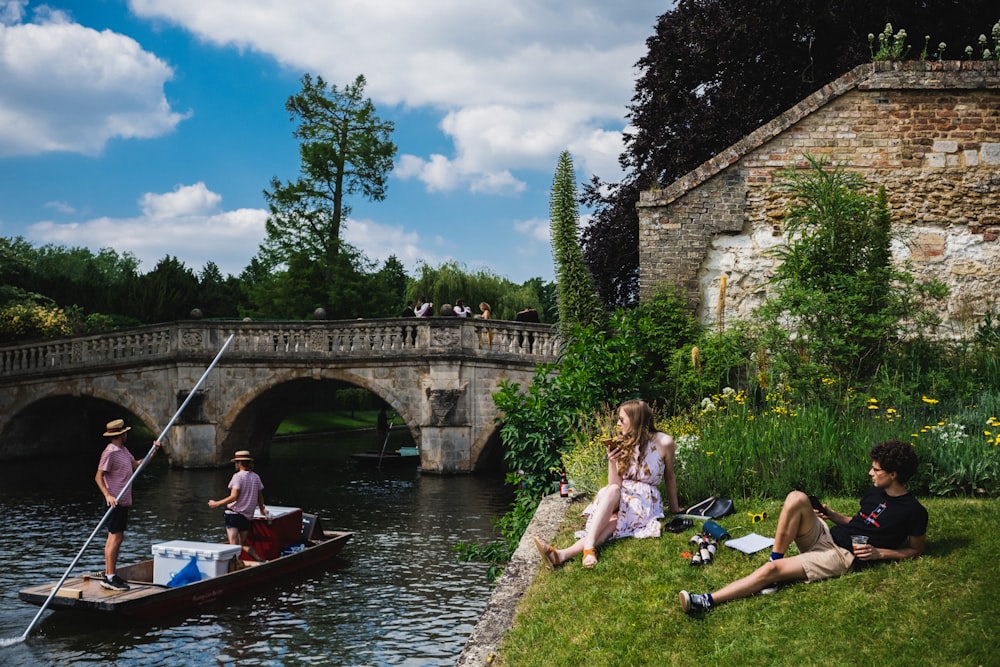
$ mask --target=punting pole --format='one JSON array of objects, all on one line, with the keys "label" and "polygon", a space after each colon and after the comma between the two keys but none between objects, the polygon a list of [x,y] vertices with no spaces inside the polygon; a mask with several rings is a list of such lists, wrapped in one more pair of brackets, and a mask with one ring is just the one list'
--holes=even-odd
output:
[{"label": "punting pole", "polygon": [[[6,646],[20,641],[24,641],[67,578],[114,508],[110,506],[58,582],[29,625],[21,636],[12,640],[0,640],[0,646]],[[234,338],[235,334],[231,334],[206,370],[187,396],[156,440],[161,441],[198,390],[208,375],[215,366]],[[116,503],[126,492],[154,454],[157,447],[153,445],[133,473],[115,499]]]},{"label": "punting pole", "polygon": [[382,449],[381,449],[377,465],[377,468],[381,469],[381,463],[384,455],[385,449],[393,426],[393,422],[391,419],[389,422],[387,433],[383,443]]}]

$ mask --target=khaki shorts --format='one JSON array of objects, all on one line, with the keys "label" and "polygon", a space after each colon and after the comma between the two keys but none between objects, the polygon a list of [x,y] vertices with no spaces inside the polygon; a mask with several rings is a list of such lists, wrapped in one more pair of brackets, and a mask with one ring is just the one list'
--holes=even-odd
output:
[{"label": "khaki shorts", "polygon": [[828,526],[824,520],[814,515],[814,522],[807,534],[795,540],[800,553],[796,558],[805,571],[807,583],[844,575],[851,567],[855,559],[854,554],[838,546],[834,543]]}]

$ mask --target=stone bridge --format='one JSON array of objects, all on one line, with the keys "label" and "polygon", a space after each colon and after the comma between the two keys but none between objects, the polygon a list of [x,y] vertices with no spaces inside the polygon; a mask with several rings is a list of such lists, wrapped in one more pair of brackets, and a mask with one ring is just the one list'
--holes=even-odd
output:
[{"label": "stone bridge", "polygon": [[249,449],[262,459],[269,456],[272,435],[285,416],[322,389],[352,384],[378,395],[402,418],[419,448],[424,471],[462,474],[497,464],[501,455],[497,411],[491,397],[503,379],[529,386],[537,364],[556,362],[559,342],[554,329],[547,325],[495,320],[447,318],[404,318],[377,320],[290,322],[186,321],[93,335],[0,347],[0,460],[55,457],[100,451],[104,423],[120,416],[158,436],[230,336],[234,339],[168,433],[163,449],[173,467],[214,467],[228,462],[234,449]]}]

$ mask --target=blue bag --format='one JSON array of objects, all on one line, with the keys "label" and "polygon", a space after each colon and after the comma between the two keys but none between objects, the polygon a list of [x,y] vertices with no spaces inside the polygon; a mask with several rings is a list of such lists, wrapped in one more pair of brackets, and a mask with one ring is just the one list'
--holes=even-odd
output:
[{"label": "blue bag", "polygon": [[200,581],[203,576],[197,565],[197,558],[192,556],[188,564],[175,574],[167,584],[168,587],[177,587]]}]

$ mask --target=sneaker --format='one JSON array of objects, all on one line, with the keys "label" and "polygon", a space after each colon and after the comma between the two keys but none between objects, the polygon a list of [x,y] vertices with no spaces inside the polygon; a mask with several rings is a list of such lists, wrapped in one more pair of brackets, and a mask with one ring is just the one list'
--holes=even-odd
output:
[{"label": "sneaker", "polygon": [[785,586],[787,584],[784,582],[778,582],[762,589],[757,593],[760,595],[767,595],[775,593]]},{"label": "sneaker", "polygon": [[692,594],[686,591],[680,591],[679,598],[682,609],[685,613],[691,614],[701,612],[706,612],[710,610],[712,606],[707,594]]},{"label": "sneaker", "polygon": [[130,590],[130,585],[116,574],[109,577],[105,574],[101,579],[100,584],[103,588],[111,590],[124,591]]}]

